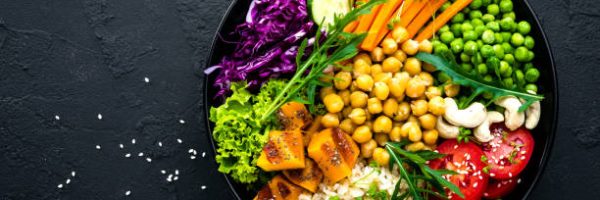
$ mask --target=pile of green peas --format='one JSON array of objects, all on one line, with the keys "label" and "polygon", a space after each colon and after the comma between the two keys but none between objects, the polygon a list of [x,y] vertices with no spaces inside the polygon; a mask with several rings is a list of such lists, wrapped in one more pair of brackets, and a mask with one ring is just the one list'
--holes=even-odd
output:
[{"label": "pile of green peas", "polygon": [[[540,76],[540,72],[531,62],[535,56],[532,50],[535,44],[534,39],[530,36],[531,26],[527,21],[516,21],[516,17],[511,0],[473,0],[471,4],[453,17],[451,21],[440,29],[432,40],[433,52],[451,51],[463,70],[482,76],[484,80],[489,81],[498,80],[507,87],[517,87],[537,92],[538,88],[535,83]],[[453,2],[449,1],[442,6],[440,12],[446,9]],[[446,79],[445,74],[439,72],[437,80]]]}]

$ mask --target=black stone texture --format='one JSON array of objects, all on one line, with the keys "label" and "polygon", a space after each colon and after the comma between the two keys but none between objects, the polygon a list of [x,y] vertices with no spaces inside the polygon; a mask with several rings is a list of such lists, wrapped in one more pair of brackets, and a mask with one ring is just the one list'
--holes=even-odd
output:
[{"label": "black stone texture", "polygon": [[[78,1],[0,0],[0,200],[73,199],[233,199],[222,176],[218,173],[204,125],[203,102],[203,77],[202,72],[214,33],[231,0],[84,0]],[[543,176],[530,199],[600,199],[600,87],[598,64],[600,60],[600,4],[592,0],[529,0],[548,37],[555,57],[559,82],[559,124],[553,151]],[[170,183],[165,180],[175,169],[179,170],[178,180]],[[190,159],[189,148],[197,150],[197,159]],[[152,158],[152,162],[146,162],[146,156]],[[71,171],[77,172],[75,177],[70,176]],[[124,157],[127,152],[132,154],[130,158]],[[68,177],[72,181],[68,184],[64,183]],[[144,157],[138,157],[139,152],[145,153]],[[130,144],[134,137],[137,144]],[[126,147],[119,149],[121,142]]]}]

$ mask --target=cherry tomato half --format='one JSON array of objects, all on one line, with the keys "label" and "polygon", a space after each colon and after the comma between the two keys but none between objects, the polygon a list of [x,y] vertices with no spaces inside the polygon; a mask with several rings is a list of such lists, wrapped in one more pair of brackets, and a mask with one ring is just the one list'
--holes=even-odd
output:
[{"label": "cherry tomato half", "polygon": [[526,166],[530,159],[534,148],[534,139],[528,130],[523,127],[511,132],[502,124],[493,124],[490,128],[492,134],[495,138],[490,142],[482,144],[484,152],[486,156],[489,167],[490,165],[489,176],[494,179],[509,179],[518,176]]},{"label": "cherry tomato half", "polygon": [[497,180],[491,179],[486,190],[485,191],[483,195],[484,198],[491,199],[498,199],[503,197],[510,193],[517,185],[519,181],[519,177],[514,177],[514,178],[503,180]]}]

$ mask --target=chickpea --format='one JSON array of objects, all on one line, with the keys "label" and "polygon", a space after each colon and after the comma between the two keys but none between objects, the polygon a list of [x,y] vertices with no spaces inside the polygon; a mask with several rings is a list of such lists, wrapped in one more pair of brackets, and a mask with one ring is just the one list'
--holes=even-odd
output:
[{"label": "chickpea", "polygon": [[434,78],[433,77],[430,73],[426,72],[420,72],[418,75],[427,87],[432,86],[434,82]]},{"label": "chickpea", "polygon": [[373,154],[375,148],[377,148],[377,142],[374,140],[372,139],[367,142],[361,144],[361,153],[362,157],[367,158],[371,158]]},{"label": "chickpea", "polygon": [[419,44],[417,41],[410,39],[406,41],[402,44],[402,51],[409,55],[414,55],[418,52],[419,48]]},{"label": "chickpea", "polygon": [[394,57],[389,57],[385,59],[382,64],[382,70],[385,72],[391,72],[396,73],[394,72],[399,72],[403,65],[401,61],[398,59]]},{"label": "chickpea", "polygon": [[407,30],[403,27],[401,26],[397,26],[399,27],[395,27],[392,31],[392,38],[398,43],[402,43],[409,39],[409,34]]},{"label": "chickpea", "polygon": [[401,50],[399,50],[395,52],[392,56],[396,58],[401,62],[405,62],[407,58],[407,57],[406,53]]},{"label": "chickpea", "polygon": [[354,76],[357,76],[361,74],[370,74],[371,72],[371,66],[366,61],[362,60],[358,60],[353,63],[353,70]]},{"label": "chickpea", "polygon": [[417,76],[412,78],[408,81],[406,91],[406,95],[412,98],[417,98],[422,97],[425,91],[425,85],[423,81],[422,81],[420,77]]},{"label": "chickpea", "polygon": [[432,145],[436,144],[438,138],[439,132],[435,129],[431,129],[433,130],[427,130],[423,132],[423,141],[426,143],[424,144]]},{"label": "chickpea", "polygon": [[341,111],[344,107],[344,103],[341,97],[338,95],[334,93],[330,94],[328,94],[323,100],[323,102],[327,110],[331,113],[337,113]]},{"label": "chickpea", "polygon": [[405,148],[406,150],[414,152],[422,150],[426,147],[425,146],[423,142],[414,142],[414,143],[406,145]]},{"label": "chickpea", "polygon": [[397,142],[401,141],[401,127],[394,126],[389,134],[389,139],[395,142]]},{"label": "chickpea", "polygon": [[390,55],[397,51],[398,49],[398,43],[396,42],[391,38],[386,38],[381,42],[381,46],[384,54],[389,55]]},{"label": "chickpea", "polygon": [[396,99],[391,98],[386,100],[385,99],[383,106],[383,112],[386,116],[390,117],[394,117],[398,109],[398,103]]},{"label": "chickpea", "polygon": [[431,73],[436,71],[437,69],[436,67],[429,63],[425,62],[423,64],[423,69],[426,71]]},{"label": "chickpea", "polygon": [[367,119],[367,114],[364,109],[360,108],[354,108],[348,116],[352,122],[358,125],[360,125],[364,123]]},{"label": "chickpea", "polygon": [[391,79],[390,82],[389,86],[390,92],[394,97],[399,98],[404,97],[404,93],[406,89],[409,79],[410,81],[410,76],[406,73],[397,73],[396,76]]},{"label": "chickpea", "polygon": [[362,144],[363,143],[367,142],[372,139],[372,133],[368,126],[364,125],[355,129],[352,135],[353,140],[354,140],[357,142]]},{"label": "chickpea", "polygon": [[384,146],[389,140],[388,134],[382,133],[377,133],[375,136],[375,140],[379,146]]},{"label": "chickpea", "polygon": [[344,90],[349,87],[352,82],[352,74],[351,76],[350,72],[342,71],[340,72],[339,72],[335,75],[334,84],[335,88],[336,88],[339,90]]},{"label": "chickpea", "polygon": [[460,91],[460,86],[456,84],[448,84],[444,86],[444,93],[445,93],[447,97],[453,97],[457,95]]},{"label": "chickpea", "polygon": [[355,82],[358,88],[364,91],[371,91],[374,84],[373,78],[372,77],[368,75],[362,74],[363,75],[359,75],[356,79]]},{"label": "chickpea", "polygon": [[422,52],[431,53],[433,48],[432,45],[432,43],[428,40],[424,40],[419,43],[419,51]]},{"label": "chickpea", "polygon": [[411,106],[412,114],[418,117],[423,115],[427,113],[428,109],[428,102],[424,100],[415,100],[411,102]]},{"label": "chickpea", "polygon": [[322,125],[327,128],[331,128],[338,127],[340,122],[339,121],[338,115],[333,113],[326,113],[321,119],[321,125]]},{"label": "chickpea", "polygon": [[344,105],[350,105],[350,94],[351,94],[349,90],[341,90],[343,91],[339,91],[338,94],[342,99],[344,103]]},{"label": "chickpea", "polygon": [[320,94],[320,98],[323,99],[328,95],[331,94],[335,93],[335,89],[332,87],[323,87],[322,89],[321,87]]},{"label": "chickpea", "polygon": [[413,127],[414,122],[407,122],[403,124],[400,128],[400,134],[401,138],[407,138],[409,134],[411,127]]},{"label": "chickpea", "polygon": [[426,91],[425,94],[427,98],[431,100],[432,98],[441,96],[442,92],[442,91],[439,87],[433,86],[429,86]]},{"label": "chickpea", "polygon": [[384,59],[384,55],[383,50],[381,47],[376,47],[371,53],[371,57],[372,61],[379,62],[380,62]]},{"label": "chickpea", "polygon": [[419,74],[421,71],[421,61],[416,58],[412,57],[407,59],[405,63],[404,70],[410,74],[412,76]]},{"label": "chickpea", "polygon": [[389,88],[387,84],[383,82],[376,82],[374,85],[373,94],[375,97],[381,100],[384,100],[388,98],[389,94]]},{"label": "chickpea", "polygon": [[377,114],[382,112],[383,108],[380,100],[376,98],[369,98],[368,101],[367,106],[367,110],[368,110],[370,114]]},{"label": "chickpea", "polygon": [[380,74],[383,73],[382,65],[378,64],[375,64],[371,66],[371,76],[375,77],[375,76]]},{"label": "chickpea", "polygon": [[364,61],[366,64],[371,65],[372,63],[371,58],[370,60],[370,56],[365,53],[361,53],[357,55],[353,58],[353,62],[355,63],[360,60],[360,61]]},{"label": "chickpea", "polygon": [[431,98],[428,104],[428,111],[437,116],[440,116],[444,114],[445,112],[445,103],[444,99],[440,96],[436,96],[436,97]]},{"label": "chickpea", "polygon": [[410,105],[406,102],[401,102],[398,106],[398,108],[394,118],[395,121],[403,121],[409,118],[411,111]]},{"label": "chickpea", "polygon": [[422,138],[422,132],[420,127],[416,123],[412,123],[411,127],[408,130],[408,138],[410,141],[417,142],[421,140]]},{"label": "chickpea", "polygon": [[377,147],[373,152],[373,154],[372,156],[374,161],[378,163],[379,165],[383,166],[387,166],[389,163],[390,156],[388,152],[385,149]]},{"label": "chickpea", "polygon": [[355,128],[353,123],[352,120],[347,118],[347,119],[342,120],[342,121],[339,126],[340,129],[346,133],[350,134],[351,132],[352,134]]},{"label": "chickpea", "polygon": [[430,130],[435,129],[437,118],[435,115],[429,113],[423,115],[418,118],[419,120],[420,125],[425,129]]},{"label": "chickpea", "polygon": [[377,117],[373,125],[373,131],[376,133],[386,133],[386,134],[390,132],[392,128],[392,120],[386,116],[382,116],[384,115]]},{"label": "chickpea", "polygon": [[361,91],[355,91],[351,93],[350,98],[350,104],[352,108],[361,108],[366,106],[367,104],[368,95],[365,93]]},{"label": "chickpea", "polygon": [[376,74],[374,77],[374,81],[377,82],[389,83],[393,76],[392,77],[392,73],[388,72],[381,72],[383,73]]}]

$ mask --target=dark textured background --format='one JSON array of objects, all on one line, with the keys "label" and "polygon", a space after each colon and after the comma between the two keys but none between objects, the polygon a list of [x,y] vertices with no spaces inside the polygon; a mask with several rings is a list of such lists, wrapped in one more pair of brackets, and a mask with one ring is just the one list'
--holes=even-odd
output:
[{"label": "dark textured background", "polygon": [[[203,76],[200,72],[219,21],[231,0],[91,0],[69,1],[25,0],[0,0],[0,200],[26,199],[232,199],[221,175],[217,173],[204,125],[202,109]],[[596,0],[530,0],[531,5],[540,19],[554,51],[559,80],[560,104],[558,131],[553,151],[545,172],[530,199],[600,199],[600,107],[598,99],[600,95],[600,6]],[[175,169],[179,170],[178,180],[170,183],[165,180]],[[195,149],[198,153],[196,160],[190,159],[189,149]],[[70,177],[71,170],[76,172],[76,177]],[[146,162],[146,156],[152,158],[152,162]],[[71,179],[70,184],[64,184],[67,178]],[[145,153],[144,157],[138,157],[139,152]],[[134,137],[137,144],[130,144]],[[131,196],[124,196],[129,189]],[[96,117],[102,113],[102,121]],[[124,157],[128,153],[133,155],[129,158]],[[119,149],[121,142],[126,147]],[[200,155],[207,151],[206,158]]]}]

